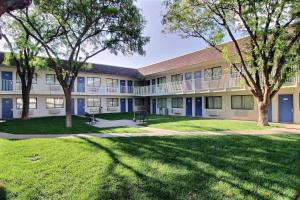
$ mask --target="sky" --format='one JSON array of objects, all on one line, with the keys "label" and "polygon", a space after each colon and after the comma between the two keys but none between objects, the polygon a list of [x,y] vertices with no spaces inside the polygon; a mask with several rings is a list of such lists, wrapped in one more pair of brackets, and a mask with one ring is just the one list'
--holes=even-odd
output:
[{"label": "sky", "polygon": [[208,47],[205,43],[199,39],[193,38],[186,39],[182,39],[178,34],[162,33],[164,27],[161,23],[162,19],[162,14],[164,9],[163,0],[137,0],[137,5],[141,10],[142,14],[147,21],[145,26],[144,35],[150,37],[150,41],[145,47],[146,55],[142,56],[137,54],[130,56],[124,56],[120,54],[116,56],[111,54],[107,51],[97,55],[88,61],[97,63],[113,65],[133,68],[137,68],[145,66],[159,62],[192,52],[196,51],[203,48]]},{"label": "sky", "polygon": [[[144,32],[144,36],[150,36],[150,41],[144,48],[146,52],[145,56],[138,55],[137,53],[131,56],[125,56],[121,54],[116,55],[112,54],[108,51],[103,52],[95,56],[87,61],[94,63],[104,64],[118,66],[134,68],[142,67],[156,63],[176,57],[182,55],[186,54],[208,47],[201,39],[193,38],[184,39],[179,36],[179,34],[172,33],[161,33],[164,28],[161,22],[164,9],[163,0],[137,0],[136,3],[137,7],[141,9],[141,12],[144,17],[146,21]],[[3,50],[3,46],[4,40],[0,41],[0,50]]]}]

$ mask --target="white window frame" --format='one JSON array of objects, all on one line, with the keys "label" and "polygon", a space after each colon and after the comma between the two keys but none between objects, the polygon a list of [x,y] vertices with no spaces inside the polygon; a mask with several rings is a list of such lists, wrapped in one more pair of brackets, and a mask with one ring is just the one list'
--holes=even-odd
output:
[{"label": "white window frame", "polygon": [[[101,107],[101,99],[99,98],[88,98],[87,101],[87,107]],[[92,104],[88,104],[91,102],[92,102]]]},{"label": "white window frame", "polygon": [[[46,98],[46,108],[49,109],[60,108],[64,108],[64,98],[59,97],[57,98]],[[52,99],[53,101],[53,107],[49,107],[48,104],[47,100],[48,101],[49,100]],[[62,104],[57,102],[59,101],[62,100]]]},{"label": "white window frame", "polygon": [[[29,109],[37,109],[37,98],[30,98],[29,101]],[[23,102],[22,98],[17,98],[16,101],[16,109],[19,110],[23,109]],[[33,101],[34,100],[36,101]],[[35,106],[32,106],[33,105]]]},{"label": "white window frame", "polygon": [[107,107],[111,108],[112,107],[118,107],[119,105],[119,98],[107,98]]},{"label": "white window frame", "polygon": [[172,102],[171,105],[172,103],[172,108],[183,108],[183,98],[177,97],[176,98],[172,98]]}]

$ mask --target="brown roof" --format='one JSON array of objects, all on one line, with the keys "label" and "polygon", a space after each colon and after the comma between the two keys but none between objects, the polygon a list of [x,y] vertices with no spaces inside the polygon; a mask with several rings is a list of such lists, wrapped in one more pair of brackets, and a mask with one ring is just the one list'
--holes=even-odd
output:
[{"label": "brown roof", "polygon": [[[131,78],[142,79],[143,77],[137,69],[115,66],[100,64],[91,63],[92,67],[88,69],[80,69],[80,72],[90,73],[103,74],[113,75],[127,77]],[[4,60],[4,52],[0,52],[0,63],[1,65]],[[12,59],[11,65],[13,66],[15,65]]]},{"label": "brown roof", "polygon": [[[144,76],[158,73],[162,72],[190,66],[197,64],[202,64],[210,61],[217,60],[224,60],[223,55],[218,51],[214,48],[207,48],[181,56],[161,62],[140,68],[138,68],[138,71]],[[228,42],[220,45],[218,46],[223,46],[227,45],[230,54],[232,55],[236,54],[236,50],[233,42]],[[249,37],[245,37],[238,40],[239,44],[241,42],[245,44],[245,42],[248,38]]]}]

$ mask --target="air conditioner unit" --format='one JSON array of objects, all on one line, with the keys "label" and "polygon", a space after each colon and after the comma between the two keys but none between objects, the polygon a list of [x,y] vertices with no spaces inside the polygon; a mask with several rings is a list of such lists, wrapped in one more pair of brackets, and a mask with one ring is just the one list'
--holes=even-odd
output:
[{"label": "air conditioner unit", "polygon": [[[33,110],[29,110],[28,116],[29,115],[33,115]],[[18,114],[21,115],[22,115],[22,111],[19,111]]]},{"label": "air conditioner unit", "polygon": [[50,109],[49,112],[49,114],[60,114],[61,111],[58,109]]},{"label": "air conditioner unit", "polygon": [[118,107],[109,107],[108,106],[107,111],[115,111],[113,112],[118,111]]},{"label": "air conditioner unit", "polygon": [[179,115],[181,115],[183,111],[183,109],[179,108],[172,108],[172,114]]},{"label": "air conditioner unit", "polygon": [[218,117],[220,115],[219,110],[207,110],[206,113],[208,116],[213,117]]},{"label": "air conditioner unit", "polygon": [[93,108],[89,108],[89,113],[96,114],[94,113],[99,113],[100,112],[100,108],[96,107],[91,107]]}]

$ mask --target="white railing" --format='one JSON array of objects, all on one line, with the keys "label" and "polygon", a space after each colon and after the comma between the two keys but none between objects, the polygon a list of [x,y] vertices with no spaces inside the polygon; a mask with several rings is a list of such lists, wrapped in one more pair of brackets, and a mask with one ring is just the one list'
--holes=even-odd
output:
[{"label": "white railing", "polygon": [[106,92],[109,93],[119,93],[119,87],[106,87]]},{"label": "white railing", "polygon": [[2,79],[1,81],[0,90],[3,91],[13,91],[13,81],[12,80],[8,80]]},{"label": "white railing", "polygon": [[[152,96],[184,94],[199,93],[219,91],[241,90],[245,89],[245,82],[243,78],[239,76],[234,76],[230,74],[224,74],[218,77],[214,77],[208,80],[203,78],[173,82],[168,82],[155,85],[143,86],[121,86],[115,87],[101,86],[95,87],[97,86],[78,85],[78,84],[74,86],[74,93],[84,94],[89,95],[121,95],[144,96]],[[59,93],[64,94],[60,85],[33,85],[32,92],[36,94],[44,94]],[[21,91],[21,84],[14,85],[12,80],[0,80],[0,91],[14,91],[18,93]],[[292,87],[297,86],[300,82],[300,76],[298,75],[294,77],[289,79],[282,87]]]},{"label": "white railing", "polygon": [[244,83],[243,78],[239,77],[233,77],[232,78],[230,74],[226,74],[218,77],[214,77],[211,79],[195,79],[182,81],[162,83],[162,84],[147,86],[134,86],[134,94],[142,96],[151,95],[163,95],[184,94],[204,92],[215,91],[220,91],[230,89],[244,89],[245,87]]}]

